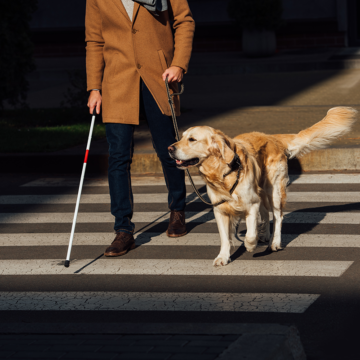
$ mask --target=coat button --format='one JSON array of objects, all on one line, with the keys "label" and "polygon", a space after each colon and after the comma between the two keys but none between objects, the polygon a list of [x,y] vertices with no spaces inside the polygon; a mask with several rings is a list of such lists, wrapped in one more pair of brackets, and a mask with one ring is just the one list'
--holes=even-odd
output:
[{"label": "coat button", "polygon": [[132,28],[132,33],[135,34],[137,34],[135,33],[139,30],[133,29]]},{"label": "coat button", "polygon": [[137,64],[137,68],[140,69],[141,69],[142,66],[139,64]]}]

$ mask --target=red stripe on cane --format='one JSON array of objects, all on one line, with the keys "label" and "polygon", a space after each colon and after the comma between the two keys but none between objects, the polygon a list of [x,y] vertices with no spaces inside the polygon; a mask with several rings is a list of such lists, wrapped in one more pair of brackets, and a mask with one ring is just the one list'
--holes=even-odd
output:
[{"label": "red stripe on cane", "polygon": [[89,152],[89,150],[86,150],[85,156],[84,163],[87,163],[88,156]]}]

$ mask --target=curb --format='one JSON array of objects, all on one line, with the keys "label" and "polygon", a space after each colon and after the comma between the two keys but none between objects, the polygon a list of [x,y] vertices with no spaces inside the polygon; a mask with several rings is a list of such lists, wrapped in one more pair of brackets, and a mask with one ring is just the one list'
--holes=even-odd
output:
[{"label": "curb", "polygon": [[[73,173],[80,173],[84,160],[84,156],[76,154],[72,155],[35,154],[28,155],[26,154],[20,154],[18,155],[0,155],[0,172],[5,173],[62,173],[66,174]],[[155,173],[163,173],[162,167],[156,153],[139,153],[133,155],[131,170],[132,174]],[[108,164],[108,154],[93,154],[89,154],[86,173],[107,174]],[[191,173],[198,174],[197,168],[193,168]]]},{"label": "curb", "polygon": [[[42,154],[0,155],[0,168],[2,173],[62,173],[67,174],[80,172],[83,162],[83,155],[64,155]],[[355,171],[360,170],[360,148],[353,148],[331,148],[312,152],[299,159],[293,159],[288,162],[290,172],[297,173],[312,171]],[[156,173],[162,173],[162,167],[160,161],[155,153],[134,153],[131,169],[133,174]],[[108,162],[108,155],[104,154],[90,154],[89,158],[87,171],[88,173],[107,174]],[[196,168],[192,168],[191,173],[195,175],[199,173]]]},{"label": "curb", "polygon": [[327,148],[329,149],[320,150],[312,152],[308,154],[297,160],[300,166],[303,171],[327,171],[332,170],[343,171],[348,170],[355,171],[360,169],[360,148]]},{"label": "curb", "polygon": [[189,324],[183,323],[118,323],[114,324],[108,323],[88,323],[84,324],[78,323],[2,323],[1,326],[0,334],[118,334],[141,334],[145,335],[164,334],[209,335],[239,335],[239,338],[233,342],[230,346],[217,357],[216,360],[256,360],[260,359],[265,360],[306,360],[306,356],[296,327],[277,324],[230,324],[222,323],[218,324],[210,323],[193,323]]}]

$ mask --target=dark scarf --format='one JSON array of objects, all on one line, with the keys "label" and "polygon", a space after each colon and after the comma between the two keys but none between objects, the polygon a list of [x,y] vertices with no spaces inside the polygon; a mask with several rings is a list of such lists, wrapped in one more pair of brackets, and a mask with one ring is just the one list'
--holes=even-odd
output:
[{"label": "dark scarf", "polygon": [[158,12],[162,12],[168,10],[168,7],[167,0],[133,0],[133,1],[138,3],[143,6],[152,13],[156,15]]}]

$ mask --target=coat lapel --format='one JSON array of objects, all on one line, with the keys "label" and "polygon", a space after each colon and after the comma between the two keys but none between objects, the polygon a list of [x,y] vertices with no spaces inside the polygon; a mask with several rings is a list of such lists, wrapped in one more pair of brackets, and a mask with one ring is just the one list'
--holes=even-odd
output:
[{"label": "coat lapel", "polygon": [[131,21],[127,12],[121,0],[112,0],[112,1],[115,5],[125,17],[130,24],[131,22]]},{"label": "coat lapel", "polygon": [[135,21],[139,10],[140,8],[140,4],[135,2],[134,5],[134,10],[132,23],[134,24]]}]

